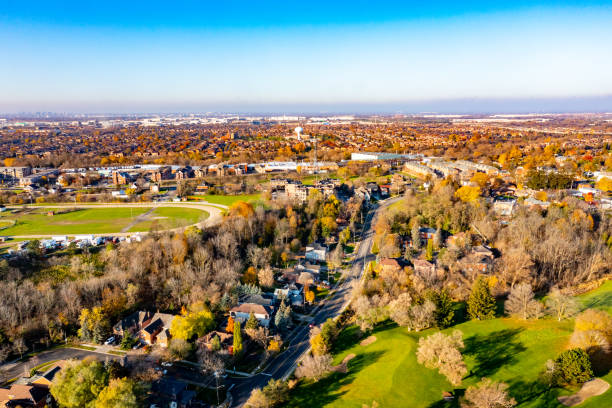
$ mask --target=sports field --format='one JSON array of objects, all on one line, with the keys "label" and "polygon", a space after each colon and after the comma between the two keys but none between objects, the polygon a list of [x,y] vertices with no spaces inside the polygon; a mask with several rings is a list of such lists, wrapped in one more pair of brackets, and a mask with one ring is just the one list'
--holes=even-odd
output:
[{"label": "sports field", "polygon": [[32,208],[11,210],[0,214],[0,235],[10,236],[33,235],[63,235],[86,234],[100,234],[124,232],[149,231],[151,229],[162,230],[190,225],[208,218],[208,213],[199,209],[185,208],[169,208],[118,207],[114,208],[65,208],[60,209]]},{"label": "sports field", "polygon": [[[334,352],[334,363],[338,364],[348,354],[353,353],[357,356],[349,362],[349,370],[347,374],[336,373],[316,383],[302,383],[292,394],[290,407],[350,407],[360,408],[365,404],[371,405],[374,400],[382,407],[458,407],[458,402],[448,403],[442,400],[442,391],[453,391],[461,395],[467,386],[474,385],[484,376],[509,384],[509,392],[517,401],[517,407],[539,408],[562,407],[557,401],[558,396],[572,391],[558,388],[549,389],[538,380],[547,360],[553,359],[566,348],[568,339],[573,329],[573,320],[561,322],[548,318],[528,322],[507,318],[498,318],[490,321],[468,321],[449,328],[446,333],[456,329],[463,331],[465,346],[463,353],[469,372],[461,385],[455,388],[440,374],[417,363],[415,354],[419,337],[431,334],[436,330],[428,330],[418,334],[389,323],[374,332],[378,340],[367,346],[360,346],[357,327],[350,327],[342,333]],[[612,282],[608,282],[597,290],[581,297],[583,305],[608,310],[612,309]],[[602,395],[592,398],[581,404],[581,408],[602,408],[611,406],[612,389]],[[612,373],[606,372],[602,378],[612,384]]]}]

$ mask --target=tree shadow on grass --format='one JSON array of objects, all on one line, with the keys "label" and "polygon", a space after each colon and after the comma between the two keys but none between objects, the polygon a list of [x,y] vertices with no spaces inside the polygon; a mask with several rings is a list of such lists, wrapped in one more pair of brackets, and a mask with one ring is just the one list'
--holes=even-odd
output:
[{"label": "tree shadow on grass", "polygon": [[557,399],[559,393],[559,389],[551,387],[540,381],[527,382],[520,380],[509,382],[508,393],[509,395],[514,398],[519,406],[525,403],[529,403],[529,406],[535,408],[545,408],[559,406],[561,406]]},{"label": "tree shadow on grass", "polygon": [[347,327],[341,331],[338,337],[334,342],[332,350],[333,355],[338,354],[351,348],[370,335],[375,335],[380,332],[395,328],[397,327],[397,324],[390,320],[386,320],[376,326],[374,330],[365,334],[360,331],[359,327],[355,325]]},{"label": "tree shadow on grass", "polygon": [[428,408],[460,408],[460,401],[461,397],[465,394],[465,389],[461,388],[462,389],[457,389],[453,390],[454,399],[447,401],[442,399],[431,404],[426,407]]},{"label": "tree shadow on grass", "polygon": [[325,406],[339,399],[349,391],[342,389],[354,381],[359,372],[369,365],[373,364],[382,356],[383,352],[367,352],[358,355],[348,363],[348,373],[333,373],[322,379],[317,382],[306,382],[302,384],[292,392],[291,403],[289,406],[315,408]]},{"label": "tree shadow on grass", "polygon": [[464,341],[465,347],[463,353],[466,355],[473,355],[475,359],[475,366],[468,377],[475,376],[479,378],[488,377],[495,373],[501,366],[512,363],[517,360],[517,354],[526,350],[522,343],[516,340],[516,337],[523,329],[507,329],[484,335],[477,334],[470,337]]},{"label": "tree shadow on grass", "polygon": [[591,308],[606,309],[612,307],[612,292],[607,292],[609,293],[605,293],[595,296],[594,296],[587,301],[586,300],[582,306],[583,311],[585,309]]}]

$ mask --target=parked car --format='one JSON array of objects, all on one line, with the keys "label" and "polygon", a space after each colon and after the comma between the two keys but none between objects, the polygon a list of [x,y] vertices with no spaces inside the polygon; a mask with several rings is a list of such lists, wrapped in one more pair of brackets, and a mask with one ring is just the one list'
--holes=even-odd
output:
[{"label": "parked car", "polygon": [[172,367],[173,363],[172,365],[172,362],[163,362],[162,361],[161,366],[166,367]]},{"label": "parked car", "polygon": [[115,342],[115,338],[114,336],[110,336],[112,337],[108,338],[104,344],[106,345],[110,345],[114,343]]}]

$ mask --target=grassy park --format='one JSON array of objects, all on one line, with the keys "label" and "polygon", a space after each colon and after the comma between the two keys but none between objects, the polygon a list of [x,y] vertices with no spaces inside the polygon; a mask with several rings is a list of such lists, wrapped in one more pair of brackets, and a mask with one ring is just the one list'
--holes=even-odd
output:
[{"label": "grassy park", "polygon": [[229,207],[236,202],[241,201],[249,202],[254,204],[261,199],[261,194],[249,194],[229,195],[225,195],[207,194],[205,195],[201,195],[193,196],[193,198],[198,199],[202,199],[210,203],[224,205]]},{"label": "grassy park", "polygon": [[[207,218],[209,213],[198,209],[162,207],[156,209],[140,207],[119,207],[115,208],[80,208],[52,209],[38,208],[18,209],[5,212],[0,216],[0,235],[10,236],[29,235],[61,235],[118,233],[125,229],[131,232],[142,231],[148,231],[154,227],[159,230],[180,227],[193,224]],[[52,210],[54,215],[49,215]]]},{"label": "grassy park", "polygon": [[[463,353],[469,373],[460,386],[454,387],[440,374],[417,363],[416,353],[419,338],[433,333],[435,328],[420,333],[410,332],[392,323],[383,324],[374,331],[377,340],[370,345],[361,346],[359,332],[356,326],[351,326],[343,331],[334,348],[334,364],[339,364],[349,353],[356,356],[348,364],[348,373],[335,373],[317,383],[302,382],[292,394],[290,407],[362,407],[364,403],[370,406],[374,400],[382,407],[458,407],[458,401],[450,403],[442,401],[442,391],[453,391],[460,396],[467,386],[474,385],[484,376],[508,384],[510,393],[517,401],[517,406],[526,408],[563,407],[557,400],[558,395],[571,394],[574,390],[555,388],[550,389],[538,380],[548,359],[553,359],[565,349],[573,328],[573,320],[558,322],[550,317],[528,322],[505,317],[484,321],[465,321],[444,331],[449,333],[456,329],[462,330],[465,346]],[[608,281],[598,289],[580,297],[583,307],[592,307],[610,311],[612,307],[612,281]],[[586,408],[609,408],[612,397],[612,389],[604,394],[590,399],[578,406]],[[606,372],[600,377],[612,384],[612,373]]]}]

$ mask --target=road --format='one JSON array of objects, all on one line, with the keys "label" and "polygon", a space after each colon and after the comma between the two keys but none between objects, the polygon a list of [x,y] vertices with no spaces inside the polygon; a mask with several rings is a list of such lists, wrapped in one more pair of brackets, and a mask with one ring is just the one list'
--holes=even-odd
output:
[{"label": "road", "polygon": [[[59,208],[85,208],[89,209],[98,208],[149,208],[170,207],[189,208],[207,211],[209,215],[208,219],[193,225],[203,227],[208,227],[216,225],[222,221],[223,212],[228,208],[223,205],[204,202],[180,202],[176,203],[170,202],[163,202],[159,203],[116,203],[92,204],[74,203],[39,205],[34,206],[22,205],[20,206],[10,205],[6,208],[15,208],[20,209],[25,207],[34,208],[48,208],[52,209]],[[60,235],[66,235],[66,234],[57,234],[23,235],[8,235],[13,238],[23,238],[27,239],[38,238],[49,238]],[[97,236],[132,236],[138,233],[133,232],[122,232],[118,231],[114,233],[107,233],[87,234]],[[180,227],[168,231],[179,231],[187,227]],[[147,232],[141,232],[137,234],[143,235],[148,233]]]},{"label": "road", "polygon": [[[302,325],[295,329],[288,339],[289,345],[287,349],[271,360],[262,373],[246,378],[228,378],[225,385],[230,388],[233,399],[233,407],[239,407],[243,405],[250,395],[252,389],[265,386],[271,379],[284,379],[292,373],[301,357],[309,350],[309,325]],[[360,278],[367,263],[375,259],[371,252],[373,233],[372,220],[377,214],[399,199],[395,198],[382,203],[376,210],[369,213],[364,223],[364,232],[358,250],[353,259],[353,263],[350,272],[344,281],[326,301],[322,304],[313,317],[312,324],[319,325],[328,319],[336,317],[347,307],[351,297],[352,282]]]},{"label": "road", "polygon": [[29,376],[29,370],[36,365],[40,365],[52,361],[74,359],[81,360],[87,357],[94,357],[102,361],[113,359],[118,360],[122,358],[121,356],[109,355],[86,350],[71,348],[58,348],[52,350],[46,351],[39,354],[25,362],[12,363],[8,363],[0,366],[1,369],[5,370],[3,373],[5,378],[11,379],[23,376],[26,371]]}]

